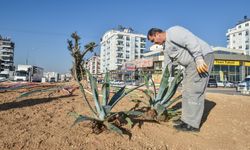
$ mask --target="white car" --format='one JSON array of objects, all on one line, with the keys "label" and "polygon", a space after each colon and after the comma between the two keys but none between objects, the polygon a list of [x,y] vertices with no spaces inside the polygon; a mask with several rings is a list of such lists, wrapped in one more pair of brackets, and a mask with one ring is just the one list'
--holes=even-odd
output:
[{"label": "white car", "polygon": [[217,81],[217,86],[220,87],[225,87],[225,85],[223,81]]},{"label": "white car", "polygon": [[224,82],[225,87],[227,87],[231,88],[235,87],[234,83],[227,81]]},{"label": "white car", "polygon": [[244,80],[239,83],[236,90],[239,91],[245,91],[250,90],[250,75],[248,75]]},{"label": "white car", "polygon": [[0,74],[0,81],[4,81],[8,78],[8,74]]}]

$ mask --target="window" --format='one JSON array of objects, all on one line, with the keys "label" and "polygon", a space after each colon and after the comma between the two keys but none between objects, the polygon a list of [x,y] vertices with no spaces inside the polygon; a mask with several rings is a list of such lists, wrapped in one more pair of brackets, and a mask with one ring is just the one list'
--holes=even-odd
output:
[{"label": "window", "polygon": [[247,23],[246,22],[245,27],[249,26],[249,23]]},{"label": "window", "polygon": [[146,38],[141,38],[141,42],[146,42]]},{"label": "window", "polygon": [[118,53],[117,56],[117,58],[123,58],[123,54],[122,53]]},{"label": "window", "polygon": [[246,45],[246,49],[248,50],[249,49],[249,45]]},{"label": "window", "polygon": [[249,33],[247,30],[245,33],[246,36],[250,34]]},{"label": "window", "polygon": [[238,35],[242,35],[241,31],[239,34],[238,32]]},{"label": "window", "polygon": [[122,52],[123,51],[123,47],[118,47],[117,52]]},{"label": "window", "polygon": [[118,41],[117,45],[120,46],[122,46],[123,45],[123,41]]},{"label": "window", "polygon": [[239,25],[238,28],[241,28],[241,25]]},{"label": "window", "polygon": [[144,43],[141,43],[140,47],[143,48],[145,48],[146,47]]},{"label": "window", "polygon": [[127,47],[130,47],[130,43],[128,41],[126,44]]},{"label": "window", "polygon": [[126,37],[126,40],[129,41],[130,41],[130,37]]},{"label": "window", "polygon": [[117,35],[117,39],[123,39],[123,35]]},{"label": "window", "polygon": [[242,46],[239,46],[239,49],[242,49]]},{"label": "window", "polygon": [[135,44],[135,48],[138,48],[139,47],[137,43]]}]

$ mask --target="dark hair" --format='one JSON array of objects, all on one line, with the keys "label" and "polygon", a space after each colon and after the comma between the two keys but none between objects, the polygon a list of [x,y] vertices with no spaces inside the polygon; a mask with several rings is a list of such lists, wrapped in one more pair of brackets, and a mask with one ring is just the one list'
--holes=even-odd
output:
[{"label": "dark hair", "polygon": [[164,31],[158,28],[151,28],[148,32],[147,37],[149,41],[149,36],[152,36],[156,34],[157,33],[162,33]]}]

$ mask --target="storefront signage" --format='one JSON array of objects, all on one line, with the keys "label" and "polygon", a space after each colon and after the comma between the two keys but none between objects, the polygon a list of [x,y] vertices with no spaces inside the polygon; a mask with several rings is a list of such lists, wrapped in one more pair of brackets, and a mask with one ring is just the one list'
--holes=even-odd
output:
[{"label": "storefront signage", "polygon": [[235,66],[240,66],[240,62],[238,61],[233,61],[219,60],[215,60],[214,63],[214,65],[222,65]]},{"label": "storefront signage", "polygon": [[244,66],[246,66],[250,67],[250,62],[244,62]]}]

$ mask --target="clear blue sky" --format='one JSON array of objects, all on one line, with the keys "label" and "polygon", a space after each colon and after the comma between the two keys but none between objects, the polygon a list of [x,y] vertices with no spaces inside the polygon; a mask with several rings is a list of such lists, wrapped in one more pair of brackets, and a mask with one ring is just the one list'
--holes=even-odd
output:
[{"label": "clear blue sky", "polygon": [[[120,25],[127,27],[132,27],[135,31],[146,35],[149,28],[156,27],[166,29],[174,25],[180,25],[187,28],[213,46],[226,46],[226,39],[225,34],[228,28],[232,27],[247,14],[250,18],[250,0],[208,0],[204,1],[198,0],[190,0],[186,1],[182,0],[39,0],[14,0],[8,1],[1,1],[0,10],[1,10],[0,27],[0,34],[4,37],[10,37],[15,43],[15,64],[24,64],[27,57],[30,64],[38,65],[45,68],[45,70],[50,71],[67,72],[72,64],[72,59],[67,49],[67,39],[69,39],[72,32],[77,31],[82,38],[81,44],[86,44],[92,41],[99,43],[102,36],[105,32]],[[95,51],[99,53],[100,46]]]}]

